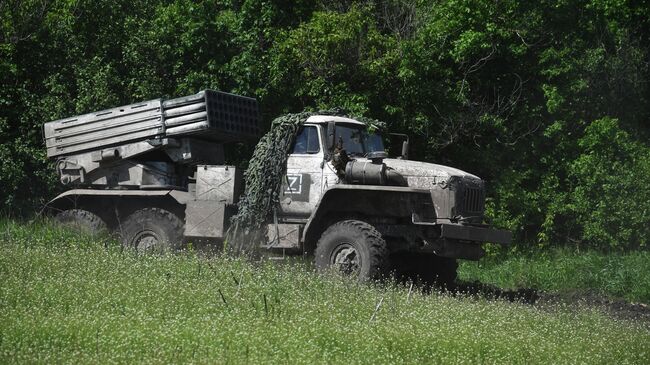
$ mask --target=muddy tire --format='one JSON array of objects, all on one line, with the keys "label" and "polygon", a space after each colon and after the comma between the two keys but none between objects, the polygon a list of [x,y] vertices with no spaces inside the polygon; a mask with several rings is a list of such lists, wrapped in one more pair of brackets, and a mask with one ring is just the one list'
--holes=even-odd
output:
[{"label": "muddy tire", "polygon": [[136,211],[128,216],[121,225],[121,241],[126,248],[131,248],[143,253],[152,253],[172,251],[178,251],[181,247],[183,236],[183,222],[179,217],[169,211],[159,208],[147,208]]},{"label": "muddy tire", "polygon": [[65,210],[57,214],[54,218],[55,222],[63,226],[72,228],[73,229],[94,236],[108,234],[108,229],[107,224],[97,215],[89,211],[81,209],[71,209],[69,210]]},{"label": "muddy tire", "polygon": [[356,277],[361,281],[378,279],[386,273],[388,261],[388,251],[386,242],[375,228],[369,224],[358,220],[346,220],[334,224],[324,231],[318,242],[315,253],[315,262],[317,270],[324,272],[332,269],[345,275]]}]

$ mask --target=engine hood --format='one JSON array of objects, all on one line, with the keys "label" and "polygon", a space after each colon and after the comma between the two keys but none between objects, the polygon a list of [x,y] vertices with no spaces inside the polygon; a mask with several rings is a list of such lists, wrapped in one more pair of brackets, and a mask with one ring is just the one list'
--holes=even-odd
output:
[{"label": "engine hood", "polygon": [[389,167],[395,170],[407,180],[408,186],[418,188],[430,189],[436,185],[443,185],[448,183],[450,178],[480,181],[480,178],[474,175],[452,167],[436,164],[417,161],[394,159],[384,159],[383,162]]},{"label": "engine hood", "polygon": [[[346,166],[345,181],[349,184],[406,186],[420,190],[429,190],[431,195],[431,201],[421,200],[424,205],[434,205],[430,207],[424,207],[418,212],[419,217],[413,216],[412,219],[421,219],[425,222],[432,222],[442,220],[447,220],[453,223],[461,222],[468,223],[481,223],[483,218],[485,195],[484,182],[476,176],[452,167],[424,162],[396,159],[382,159],[383,164],[372,163],[366,158],[348,162]],[[361,163],[357,168],[357,162]]]}]

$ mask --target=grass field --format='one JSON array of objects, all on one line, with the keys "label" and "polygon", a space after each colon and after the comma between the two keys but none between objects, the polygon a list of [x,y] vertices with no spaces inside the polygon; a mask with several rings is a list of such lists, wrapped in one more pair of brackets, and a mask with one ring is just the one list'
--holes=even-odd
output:
[{"label": "grass field", "polygon": [[579,290],[588,291],[615,298],[623,298],[629,301],[650,304],[650,251],[637,251],[625,253],[612,253],[606,254],[592,251],[578,252],[571,250],[558,248],[539,252],[532,252],[493,258],[486,258],[476,262],[465,261],[460,264],[459,277],[463,280],[472,281],[477,280],[483,283],[495,285],[502,288],[533,288],[547,291],[560,292]]},{"label": "grass field", "polygon": [[39,224],[23,225],[3,220],[0,228],[0,363],[109,363],[341,363],[600,363],[605,364],[650,363],[650,331],[646,324],[613,319],[593,309],[561,305],[542,309],[524,304],[456,297],[440,294],[428,295],[395,285],[364,285],[340,278],[316,275],[304,264],[252,264],[238,259],[202,257],[192,253],[163,256],[145,256],[122,250],[118,247]]}]

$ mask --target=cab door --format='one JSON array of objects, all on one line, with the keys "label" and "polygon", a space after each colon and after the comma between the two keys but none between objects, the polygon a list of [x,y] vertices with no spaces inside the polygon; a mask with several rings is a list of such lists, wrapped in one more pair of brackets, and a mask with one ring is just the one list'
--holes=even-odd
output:
[{"label": "cab door", "polygon": [[319,127],[315,125],[305,125],[299,130],[287,161],[287,173],[283,182],[280,203],[281,214],[286,217],[305,218],[309,217],[319,199],[321,194],[324,154],[321,142],[321,132]]}]

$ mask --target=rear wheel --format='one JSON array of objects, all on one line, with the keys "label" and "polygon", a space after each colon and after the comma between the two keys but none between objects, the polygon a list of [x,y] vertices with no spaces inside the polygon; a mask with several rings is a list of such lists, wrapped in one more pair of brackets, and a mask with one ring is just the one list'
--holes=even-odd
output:
[{"label": "rear wheel", "polygon": [[183,223],[180,218],[171,212],[160,208],[147,208],[136,211],[128,216],[121,226],[121,234],[123,245],[129,248],[134,248],[139,252],[152,252],[175,251],[181,248],[183,236]]},{"label": "rear wheel", "polygon": [[316,268],[320,271],[334,270],[345,275],[356,277],[361,281],[378,279],[385,273],[388,261],[388,252],[385,240],[374,227],[367,223],[355,220],[347,220],[333,224],[322,234],[317,244],[315,255]]},{"label": "rear wheel", "polygon": [[89,211],[81,209],[72,209],[68,210],[65,210],[59,213],[54,217],[55,221],[61,225],[74,229],[81,232],[95,236],[96,235],[107,234],[108,230],[106,223],[97,215]]}]

